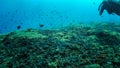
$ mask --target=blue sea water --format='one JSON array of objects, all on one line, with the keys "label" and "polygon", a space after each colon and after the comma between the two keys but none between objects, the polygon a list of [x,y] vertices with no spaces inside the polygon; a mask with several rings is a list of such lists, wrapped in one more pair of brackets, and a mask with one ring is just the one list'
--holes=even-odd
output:
[{"label": "blue sea water", "polygon": [[[5,33],[17,30],[17,29],[18,26],[22,27],[20,29],[22,30],[30,28],[41,29],[50,29],[57,28],[68,25],[72,23],[81,23],[98,22],[118,22],[120,21],[120,17],[116,15],[110,15],[105,11],[102,16],[99,16],[98,9],[99,4],[103,1],[101,0],[0,0],[0,33]],[[40,25],[45,25],[42,27],[40,27]]]}]

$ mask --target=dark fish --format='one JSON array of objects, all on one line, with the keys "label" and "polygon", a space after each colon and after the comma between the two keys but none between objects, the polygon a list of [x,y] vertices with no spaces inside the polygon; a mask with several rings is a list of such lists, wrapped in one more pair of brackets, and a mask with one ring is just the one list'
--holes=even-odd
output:
[{"label": "dark fish", "polygon": [[39,24],[40,28],[41,27],[45,26],[43,24]]},{"label": "dark fish", "polygon": [[17,29],[20,29],[22,27],[19,25],[18,24]]}]

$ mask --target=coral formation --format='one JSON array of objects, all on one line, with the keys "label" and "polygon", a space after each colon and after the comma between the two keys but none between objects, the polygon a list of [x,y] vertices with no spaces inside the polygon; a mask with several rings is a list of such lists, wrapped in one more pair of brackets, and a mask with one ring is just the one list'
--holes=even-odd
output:
[{"label": "coral formation", "polygon": [[[57,30],[40,30],[30,29],[12,32],[4,35],[0,35],[0,68],[116,68],[120,67],[120,32],[119,34],[120,29],[118,28],[119,24],[117,26],[116,24],[112,25],[109,23],[105,24],[99,23],[100,24],[96,24],[93,26],[80,26],[82,25],[64,27],[64,28]],[[107,26],[108,28],[105,27]]]}]

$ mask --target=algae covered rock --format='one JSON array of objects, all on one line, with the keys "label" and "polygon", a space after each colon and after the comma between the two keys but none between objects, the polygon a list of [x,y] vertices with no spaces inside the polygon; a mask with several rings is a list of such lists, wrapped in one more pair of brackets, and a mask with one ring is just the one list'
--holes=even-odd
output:
[{"label": "algae covered rock", "polygon": [[37,31],[33,31],[35,30],[31,31],[33,30],[29,31],[25,30],[27,31],[20,31],[12,32],[8,34],[5,36],[4,35],[4,40],[3,38],[2,43],[6,46],[25,46],[33,44],[33,42],[43,42],[43,40],[47,38],[47,36],[42,34]]},{"label": "algae covered rock", "polygon": [[71,37],[70,35],[65,33],[66,32],[58,32],[52,35],[57,39],[61,41],[69,41]]},{"label": "algae covered rock", "polygon": [[89,64],[91,65],[87,65],[83,68],[101,68],[99,64]]},{"label": "algae covered rock", "polygon": [[101,31],[97,33],[96,34],[96,35],[100,43],[106,45],[119,45],[120,43],[120,33],[106,30],[102,31]]}]

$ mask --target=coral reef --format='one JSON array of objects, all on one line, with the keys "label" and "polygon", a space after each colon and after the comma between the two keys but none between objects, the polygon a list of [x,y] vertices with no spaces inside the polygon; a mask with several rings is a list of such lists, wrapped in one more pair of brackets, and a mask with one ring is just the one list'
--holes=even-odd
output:
[{"label": "coral reef", "polygon": [[120,30],[118,27],[120,26],[119,24],[107,23],[98,23],[100,24],[95,24],[92,26],[82,26],[79,24],[76,26],[68,26],[58,30],[39,30],[33,29],[21,30],[17,31],[2,35],[0,35],[0,68],[119,68],[120,66]]}]

